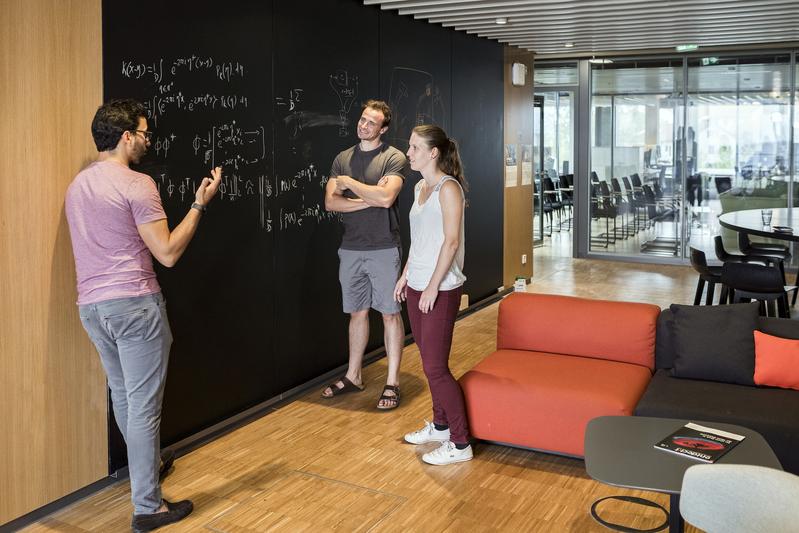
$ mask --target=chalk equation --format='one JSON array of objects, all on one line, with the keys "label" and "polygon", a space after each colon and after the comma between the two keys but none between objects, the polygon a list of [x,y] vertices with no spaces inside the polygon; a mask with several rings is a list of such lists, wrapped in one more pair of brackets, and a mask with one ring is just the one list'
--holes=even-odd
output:
[{"label": "chalk equation", "polygon": [[[203,175],[188,177],[181,167],[202,168],[223,167],[223,176],[218,192],[218,202],[224,205],[237,205],[236,209],[257,209],[259,226],[266,232],[304,230],[315,225],[339,221],[342,215],[325,210],[323,202],[324,189],[329,177],[306,155],[300,167],[288,174],[274,175],[273,146],[273,125],[252,122],[250,108],[263,108],[262,93],[250,92],[245,82],[249,69],[243,62],[198,54],[176,57],[159,57],[146,61],[126,59],[121,62],[121,76],[141,94],[153,135],[148,156],[158,170],[152,175],[165,205],[190,206]],[[273,99],[276,124],[283,124],[290,142],[299,139],[307,129],[326,126],[336,128],[332,135],[346,136],[351,122],[349,114],[358,94],[358,76],[342,68],[330,74],[321,73],[317,91],[311,93],[313,102],[321,102],[323,111],[306,109],[309,93],[304,87],[292,86]],[[291,145],[287,154],[298,154],[297,147]]]},{"label": "chalk equation", "polygon": [[213,167],[217,166],[232,167],[237,171],[245,166],[259,163],[265,160],[267,156],[267,139],[265,126],[261,125],[247,127],[239,125],[235,119],[227,123],[213,125],[210,130],[202,134],[195,134],[192,141],[192,147],[195,156],[201,156],[204,162]]},{"label": "chalk equation", "polygon": [[[261,228],[268,232],[275,230],[284,231],[306,227],[310,223],[319,223],[341,221],[340,213],[326,211],[322,202],[324,186],[328,180],[327,176],[320,177],[315,164],[312,163],[288,177],[271,177],[264,173],[250,178],[224,170],[218,193],[219,202],[234,202],[247,198],[258,198]],[[154,177],[158,190],[165,202],[189,205],[194,201],[196,190],[202,178],[183,177],[179,178],[171,176],[166,173],[161,173]],[[272,208],[269,203],[269,199],[291,195],[295,205],[291,207],[279,207],[276,222],[272,216]]]},{"label": "chalk equation", "polygon": [[230,82],[234,77],[245,78],[245,66],[238,62],[228,61],[221,61],[209,56],[204,57],[195,55],[168,59],[160,58],[151,62],[139,62],[128,60],[122,60],[121,73],[124,78],[133,79],[151,78],[154,83],[162,83],[165,79],[165,75],[174,77],[183,72],[203,71],[210,72],[220,81]]}]

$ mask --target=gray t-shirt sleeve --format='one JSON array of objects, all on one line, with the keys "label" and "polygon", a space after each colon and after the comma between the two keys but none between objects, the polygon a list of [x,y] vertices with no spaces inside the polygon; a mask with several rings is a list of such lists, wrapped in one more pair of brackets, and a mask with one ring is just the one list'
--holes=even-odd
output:
[{"label": "gray t-shirt sleeve", "polygon": [[404,181],[406,177],[408,164],[407,159],[404,154],[398,150],[394,150],[392,154],[389,157],[386,164],[385,176],[396,175],[401,177]]},{"label": "gray t-shirt sleeve", "polygon": [[329,177],[334,177],[342,174],[341,169],[341,154],[338,154],[334,160],[332,164],[330,172]]}]

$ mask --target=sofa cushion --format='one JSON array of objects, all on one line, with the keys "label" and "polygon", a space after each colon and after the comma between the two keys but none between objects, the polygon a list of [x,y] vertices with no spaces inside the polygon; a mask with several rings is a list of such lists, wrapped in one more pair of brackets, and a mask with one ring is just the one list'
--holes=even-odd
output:
[{"label": "sofa cushion", "polygon": [[759,317],[757,329],[767,334],[788,339],[799,339],[799,321],[790,319],[771,317]]},{"label": "sofa cushion", "polygon": [[634,410],[635,415],[683,419],[712,422],[716,421],[740,425],[754,430],[763,435],[787,471],[799,474],[799,417],[799,393],[793,390],[728,384],[708,381],[673,378],[667,370],[658,370],[650,382],[643,396]]},{"label": "sofa cushion", "polygon": [[[655,363],[657,369],[669,369],[673,368],[674,352],[674,344],[672,332],[673,326],[673,314],[670,309],[664,309],[658,318],[657,325]],[[756,328],[762,332],[784,338],[799,339],[799,321],[781,318],[760,316]],[[706,332],[709,336],[712,332]]]},{"label": "sofa cushion", "polygon": [[595,417],[605,415],[630,415],[652,375],[646,367],[634,364],[583,357],[520,350],[500,350],[490,355],[461,377],[471,432],[475,438],[582,457],[584,450],[584,432],[588,421]]},{"label": "sofa cushion", "polygon": [[766,334],[756,330],[754,334],[755,344],[755,367],[754,380],[757,385],[761,385],[799,390],[799,340],[793,339],[786,339]]},{"label": "sofa cushion", "polygon": [[528,293],[513,293],[500,303],[497,332],[497,349],[526,350],[573,355],[633,363],[654,369],[655,327],[660,308],[650,304],[596,300],[565,296]]},{"label": "sofa cushion", "polygon": [[673,314],[672,331],[675,357],[672,372],[675,377],[710,380],[748,385],[753,385],[754,365],[754,339],[753,332],[757,324],[759,305],[756,301],[752,303],[714,306],[697,306],[672,304],[670,308]]}]

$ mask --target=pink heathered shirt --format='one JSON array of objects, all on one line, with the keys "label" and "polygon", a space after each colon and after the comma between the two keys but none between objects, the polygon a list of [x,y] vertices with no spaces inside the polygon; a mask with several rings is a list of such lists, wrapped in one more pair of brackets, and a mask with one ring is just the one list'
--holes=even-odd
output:
[{"label": "pink heathered shirt", "polygon": [[112,299],[147,295],[161,291],[153,267],[152,256],[137,230],[137,225],[166,218],[157,188],[152,178],[113,161],[99,161],[91,164],[78,174],[70,185],[66,194],[65,209],[70,231],[77,272],[78,306]]}]

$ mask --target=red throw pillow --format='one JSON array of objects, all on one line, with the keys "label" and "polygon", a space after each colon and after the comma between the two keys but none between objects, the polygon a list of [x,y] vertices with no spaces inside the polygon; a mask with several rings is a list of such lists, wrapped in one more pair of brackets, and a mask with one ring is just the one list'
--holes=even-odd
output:
[{"label": "red throw pillow", "polygon": [[755,351],[755,365],[754,384],[799,390],[799,340],[781,338],[763,333],[759,331],[754,331]]}]

